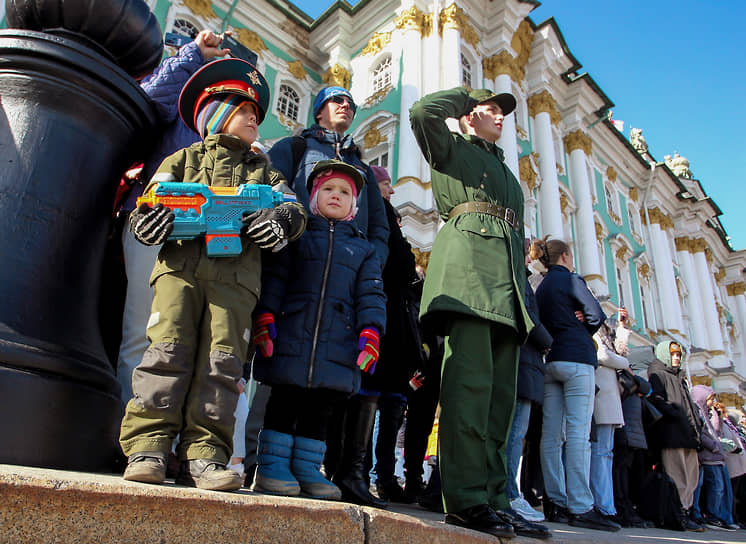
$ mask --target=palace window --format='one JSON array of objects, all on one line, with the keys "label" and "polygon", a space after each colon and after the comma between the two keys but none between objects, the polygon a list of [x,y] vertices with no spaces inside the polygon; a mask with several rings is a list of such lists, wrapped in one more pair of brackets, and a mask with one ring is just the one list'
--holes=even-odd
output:
[{"label": "palace window", "polygon": [[278,112],[287,118],[297,122],[299,114],[300,99],[298,93],[288,85],[281,85],[280,87],[277,105]]},{"label": "palace window", "polygon": [[373,165],[382,167],[388,169],[388,151],[381,154],[372,158],[368,161],[369,165],[373,166]]},{"label": "palace window", "polygon": [[173,26],[173,32],[179,34],[186,36],[192,39],[195,39],[199,32],[195,25],[188,21],[183,19],[175,19]]},{"label": "palace window", "polygon": [[372,75],[372,88],[374,94],[385,89],[391,86],[391,81],[392,61],[390,56],[386,56],[373,70]]},{"label": "palace window", "polygon": [[462,52],[461,55],[462,82],[462,85],[468,88],[472,88],[472,69],[471,64],[466,56]]}]

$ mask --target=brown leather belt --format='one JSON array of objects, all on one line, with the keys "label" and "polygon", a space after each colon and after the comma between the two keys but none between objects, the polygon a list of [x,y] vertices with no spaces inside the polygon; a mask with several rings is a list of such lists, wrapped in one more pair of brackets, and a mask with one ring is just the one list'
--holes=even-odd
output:
[{"label": "brown leather belt", "polygon": [[523,226],[516,216],[515,211],[510,208],[483,201],[470,201],[459,204],[453,207],[449,213],[449,220],[462,214],[467,213],[483,213],[497,217],[507,222],[513,229],[517,230],[523,227]]}]

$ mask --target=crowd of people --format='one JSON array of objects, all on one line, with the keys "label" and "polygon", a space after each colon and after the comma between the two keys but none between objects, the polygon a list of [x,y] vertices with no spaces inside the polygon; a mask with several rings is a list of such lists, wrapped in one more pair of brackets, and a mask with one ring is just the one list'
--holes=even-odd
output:
[{"label": "crowd of people", "polygon": [[[683,346],[671,340],[659,343],[645,380],[628,362],[629,318],[624,307],[609,318],[574,266],[571,246],[559,239],[530,240],[524,236],[523,193],[497,144],[504,120],[517,106],[513,95],[459,87],[424,96],[408,111],[414,135],[431,170],[433,193],[443,225],[434,242],[427,270],[417,265],[390,197],[395,192],[387,168],[367,165],[349,133],[357,108],[350,91],[334,86],[321,89],[313,105],[314,125],[264,150],[255,140],[270,103],[268,83],[255,67],[222,49],[220,36],[205,30],[142,82],[142,89],[154,100],[161,120],[158,142],[123,208],[130,218],[122,240],[128,282],[117,370],[125,404],[119,443],[127,460],[124,479],[158,485],[172,476],[177,484],[229,492],[247,486],[260,493],[345,501],[383,509],[390,502],[414,503],[445,513],[445,522],[502,537],[520,535],[543,539],[552,536],[544,520],[604,531],[656,525],[678,530],[737,529],[745,522],[746,433],[707,385],[690,386],[682,369]],[[216,187],[263,184],[284,195],[282,204],[242,216],[240,253],[227,257],[208,256],[204,238],[172,240],[175,215],[167,206],[135,203],[135,198],[161,182],[193,182]],[[423,463],[437,414],[438,456],[426,482]],[[459,119],[460,132],[451,132],[446,120]],[[397,452],[403,452],[404,471],[397,474]]]}]

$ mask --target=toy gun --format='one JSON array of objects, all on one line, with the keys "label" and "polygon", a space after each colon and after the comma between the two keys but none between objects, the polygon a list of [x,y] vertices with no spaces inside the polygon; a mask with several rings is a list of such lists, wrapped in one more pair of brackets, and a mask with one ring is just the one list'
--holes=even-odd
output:
[{"label": "toy gun", "polygon": [[198,183],[160,182],[155,185],[145,194],[136,200],[138,205],[145,203],[152,207],[159,203],[173,211],[175,217],[173,230],[167,240],[187,240],[205,234],[206,252],[208,257],[230,257],[239,255],[243,249],[239,235],[244,225],[242,221],[243,215],[265,208],[272,208],[286,201],[295,201],[294,195],[287,195],[277,191],[273,191],[272,186],[263,184],[242,184],[237,187],[227,187],[209,186]]}]

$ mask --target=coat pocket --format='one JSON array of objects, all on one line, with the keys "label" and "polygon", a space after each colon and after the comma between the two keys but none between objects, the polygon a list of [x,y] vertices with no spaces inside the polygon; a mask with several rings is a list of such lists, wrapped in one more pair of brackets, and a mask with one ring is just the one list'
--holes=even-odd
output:
[{"label": "coat pocket", "polygon": [[182,252],[178,250],[178,246],[167,247],[169,243],[161,249],[159,254],[149,280],[150,286],[153,286],[156,280],[165,274],[184,271],[186,264],[186,255]]}]

